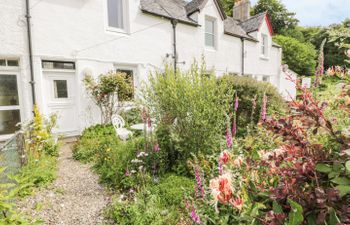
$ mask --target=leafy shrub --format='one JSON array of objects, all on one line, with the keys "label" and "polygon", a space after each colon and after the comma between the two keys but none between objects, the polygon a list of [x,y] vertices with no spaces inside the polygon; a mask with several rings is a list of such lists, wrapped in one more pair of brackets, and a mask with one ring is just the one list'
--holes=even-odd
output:
[{"label": "leafy shrub", "polygon": [[176,163],[175,167],[180,171],[186,171],[186,160],[190,158],[191,154],[195,154],[199,151],[210,152],[217,150],[219,140],[221,139],[223,133],[225,113],[228,111],[228,100],[224,91],[219,88],[214,75],[208,75],[204,68],[199,68],[195,63],[190,71],[173,73],[175,72],[168,67],[163,75],[163,73],[158,72],[150,77],[150,81],[144,92],[145,102],[151,112],[151,116],[155,118],[160,125],[167,126],[166,132],[162,132],[162,136],[156,139],[171,140],[171,146],[165,145],[160,147],[165,151],[173,152],[168,160],[170,164]]},{"label": "leafy shrub", "polygon": [[[285,101],[283,99],[276,89],[271,84],[264,82],[256,81],[255,79],[241,76],[225,75],[218,80],[220,86],[222,90],[230,96],[231,111],[234,107],[234,103],[235,97],[233,93],[237,93],[239,100],[239,105],[237,113],[238,122],[237,123],[238,129],[241,133],[246,130],[247,126],[252,122],[256,124],[260,119],[260,115],[263,95],[266,94],[268,101],[268,106],[269,114],[278,113],[283,112],[286,107]],[[256,108],[253,113],[254,98],[255,100]]]},{"label": "leafy shrub", "polygon": [[88,162],[92,161],[96,159],[96,154],[98,150],[102,146],[106,144],[116,145],[119,141],[119,140],[112,125],[97,125],[88,128],[84,130],[81,137],[73,147],[73,159],[80,160],[84,162]]},{"label": "leafy shrub", "polygon": [[96,151],[96,158],[94,167],[97,172],[100,176],[101,183],[104,183],[113,188],[120,188],[124,189],[132,187],[136,185],[141,180],[137,179],[129,179],[124,175],[128,169],[130,165],[130,161],[136,157],[138,151],[142,151],[143,147],[143,138],[134,138],[124,142],[110,142],[106,138],[106,142],[102,142],[100,146]]},{"label": "leafy shrub", "polygon": [[186,177],[174,175],[171,174],[161,178],[161,182],[153,187],[152,186],[152,191],[156,194],[161,197],[162,201],[165,205],[170,205],[179,206],[183,202],[184,196],[189,194],[193,192],[194,183],[192,179]]},{"label": "leafy shrub", "polygon": [[103,124],[107,124],[111,122],[112,116],[116,114],[120,108],[118,107],[119,102],[123,101],[127,101],[133,98],[133,90],[132,81],[131,77],[127,77],[127,74],[119,72],[111,71],[106,74],[101,74],[96,81],[90,74],[85,76],[83,81],[85,85],[87,91],[95,103],[99,108],[101,112],[101,119]]},{"label": "leafy shrub", "polygon": [[125,121],[126,122],[126,126],[130,126],[134,124],[142,123],[141,112],[142,111],[138,108],[134,108],[125,112],[126,111],[121,112],[120,114]]},{"label": "leafy shrub", "polygon": [[300,42],[296,39],[280,35],[277,35],[272,39],[277,43],[282,46],[283,52],[283,63],[288,64],[290,69],[301,75],[312,75],[315,73],[316,61],[316,51],[314,47],[311,43],[304,43]]},{"label": "leafy shrub", "polygon": [[191,179],[184,177],[173,175],[170,174],[161,179],[160,183],[155,185],[148,185],[138,193],[132,199],[121,199],[121,201],[115,202],[108,211],[108,216],[117,224],[131,224],[135,225],[152,224],[156,225],[171,224],[179,224],[183,204],[184,194],[189,194],[193,191],[194,183]]}]

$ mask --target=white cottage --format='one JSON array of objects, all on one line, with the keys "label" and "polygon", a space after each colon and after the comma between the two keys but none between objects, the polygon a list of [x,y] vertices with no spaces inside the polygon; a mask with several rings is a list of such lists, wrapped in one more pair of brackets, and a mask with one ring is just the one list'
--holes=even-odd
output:
[{"label": "white cottage", "polygon": [[286,87],[292,92],[293,87],[288,85],[281,70],[281,48],[272,41],[273,29],[265,12],[250,18],[250,0],[241,0],[235,5],[233,18],[226,16],[219,0],[195,0],[189,1],[174,0],[0,0],[0,139],[7,139],[16,129],[15,124],[30,119],[32,115],[33,103],[37,104],[44,114],[57,113],[59,126],[58,131],[67,135],[77,135],[87,126],[99,120],[98,112],[87,96],[82,81],[84,75],[88,73],[96,76],[111,70],[121,70],[133,77],[136,91],[142,82],[146,81],[150,71],[163,68],[164,62],[174,63],[178,69],[187,69],[194,60],[204,56],[209,69],[215,70],[217,74],[234,73],[253,77],[274,84],[284,95]]}]

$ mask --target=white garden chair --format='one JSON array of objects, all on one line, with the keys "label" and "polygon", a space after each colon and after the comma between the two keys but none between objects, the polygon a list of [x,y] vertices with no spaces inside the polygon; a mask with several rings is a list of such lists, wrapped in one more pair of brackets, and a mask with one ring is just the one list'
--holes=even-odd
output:
[{"label": "white garden chair", "polygon": [[117,135],[120,136],[118,137],[124,141],[126,141],[132,134],[132,132],[125,128],[124,129],[125,123],[124,119],[120,116],[118,115],[114,115],[112,119],[112,123]]}]

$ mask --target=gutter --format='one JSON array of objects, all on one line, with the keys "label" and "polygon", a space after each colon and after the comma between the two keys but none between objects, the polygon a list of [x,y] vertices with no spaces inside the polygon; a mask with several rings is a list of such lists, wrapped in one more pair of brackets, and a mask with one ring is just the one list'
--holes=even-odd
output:
[{"label": "gutter", "polygon": [[177,45],[176,32],[176,28],[178,21],[179,20],[173,19],[172,18],[171,22],[173,30],[173,51],[174,67],[174,73],[176,76],[177,68]]},{"label": "gutter", "polygon": [[242,45],[241,50],[241,63],[242,61],[241,68],[241,75],[243,76],[245,73],[245,49],[244,38],[241,38],[241,47]]},{"label": "gutter", "polygon": [[31,86],[32,96],[33,105],[37,104],[36,103],[35,86],[34,73],[33,64],[33,55],[32,42],[31,23],[30,4],[29,0],[26,0],[26,16],[25,14],[27,25],[27,29],[28,45],[29,57],[30,75],[30,82],[29,82]]}]

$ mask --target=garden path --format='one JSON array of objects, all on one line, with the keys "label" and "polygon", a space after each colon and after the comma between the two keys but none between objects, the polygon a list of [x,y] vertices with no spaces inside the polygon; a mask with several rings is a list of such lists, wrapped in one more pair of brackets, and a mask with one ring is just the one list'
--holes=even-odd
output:
[{"label": "garden path", "polygon": [[72,144],[67,143],[61,147],[58,162],[58,175],[56,181],[47,188],[40,190],[33,196],[25,199],[23,202],[19,203],[19,207],[22,212],[35,218],[39,218],[43,220],[45,225],[97,225],[106,223],[103,218],[103,209],[110,203],[110,196],[107,192],[98,182],[98,176],[91,172],[91,166],[78,162],[73,159],[71,150]]}]

